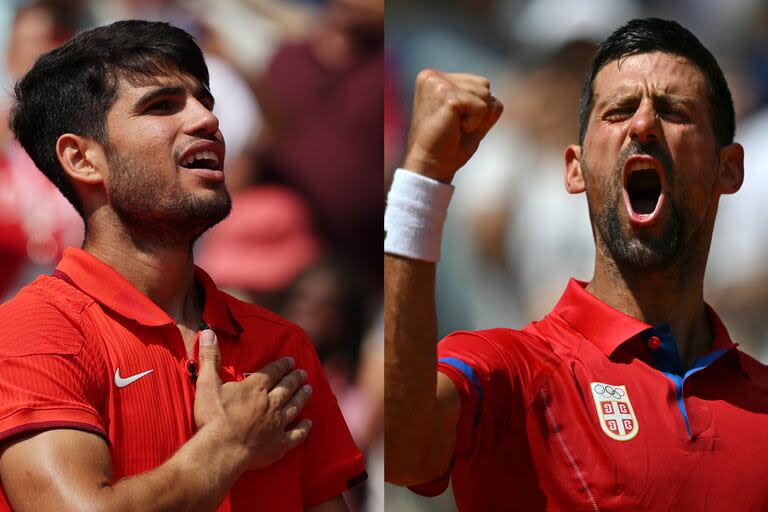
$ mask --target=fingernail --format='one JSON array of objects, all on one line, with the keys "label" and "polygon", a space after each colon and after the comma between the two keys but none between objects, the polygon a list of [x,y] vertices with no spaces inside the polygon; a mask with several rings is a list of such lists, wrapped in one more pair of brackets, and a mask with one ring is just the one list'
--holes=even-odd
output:
[{"label": "fingernail", "polygon": [[309,428],[313,427],[312,426],[312,421],[309,419],[307,419],[305,420],[308,427]]},{"label": "fingernail", "polygon": [[297,371],[299,371],[302,378],[305,379],[307,378],[307,372],[305,370],[301,369]]},{"label": "fingernail", "polygon": [[311,396],[312,393],[312,389],[311,385],[304,385],[302,388],[304,392]]},{"label": "fingernail", "polygon": [[293,358],[291,357],[287,357],[288,364],[290,368],[294,368],[295,364],[295,362]]},{"label": "fingernail", "polygon": [[211,330],[203,330],[200,335],[200,344],[203,346],[212,346],[216,344],[216,338],[215,333]]}]

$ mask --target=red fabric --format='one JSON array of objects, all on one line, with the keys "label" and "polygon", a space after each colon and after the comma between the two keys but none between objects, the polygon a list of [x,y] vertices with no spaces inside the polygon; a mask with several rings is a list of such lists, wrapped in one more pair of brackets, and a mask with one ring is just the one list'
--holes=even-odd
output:
[{"label": "red fabric", "polygon": [[[180,333],[169,316],[112,269],[81,249],[67,249],[57,269],[64,278],[41,276],[14,299],[0,307],[0,317],[13,335],[0,340],[0,439],[25,431],[74,427],[99,433],[109,439],[115,480],[152,469],[168,459],[195,431],[193,419],[194,385],[187,372],[187,358]],[[217,290],[210,277],[197,268],[197,278],[207,294],[202,318],[217,334],[222,355],[222,380],[237,380],[280,357],[290,355],[308,374],[308,381],[313,387],[313,398],[301,415],[314,421],[308,441],[267,469],[245,473],[234,485],[219,511],[271,510],[296,511],[334,497],[347,488],[347,482],[364,472],[362,455],[353,442],[310,341],[298,327],[257,306],[243,303]],[[120,389],[113,382],[118,367],[122,379],[149,370],[153,372]],[[11,509],[4,499],[0,501],[0,511]]]},{"label": "red fabric", "polygon": [[[737,350],[714,311],[708,310],[715,337],[712,350],[726,349],[722,356],[684,380],[683,397],[692,433],[690,438],[677,400],[675,382],[654,368],[651,354],[640,334],[651,327],[600,302],[584,289],[584,283],[571,281],[556,308],[540,322],[534,322],[521,330],[501,329],[451,334],[438,345],[439,369],[454,381],[463,402],[451,480],[460,511],[519,510],[600,510],[623,511],[650,510],[767,510],[768,490],[757,482],[768,470],[768,445],[761,440],[768,427],[768,368]],[[636,418],[637,435],[629,440],[614,440],[602,429],[590,385],[596,382],[625,387]],[[469,365],[477,384],[449,358],[455,358]],[[418,489],[433,494],[441,490],[434,485]]]}]

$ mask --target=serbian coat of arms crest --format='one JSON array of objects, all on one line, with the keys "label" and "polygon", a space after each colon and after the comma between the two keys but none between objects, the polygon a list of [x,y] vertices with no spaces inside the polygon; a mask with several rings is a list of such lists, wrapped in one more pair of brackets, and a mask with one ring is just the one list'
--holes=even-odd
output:
[{"label": "serbian coat of arms crest", "polygon": [[639,426],[626,389],[625,385],[613,385],[600,382],[591,382],[590,387],[597,411],[600,424],[604,432],[613,439],[620,441],[627,441],[632,439],[637,435]]}]

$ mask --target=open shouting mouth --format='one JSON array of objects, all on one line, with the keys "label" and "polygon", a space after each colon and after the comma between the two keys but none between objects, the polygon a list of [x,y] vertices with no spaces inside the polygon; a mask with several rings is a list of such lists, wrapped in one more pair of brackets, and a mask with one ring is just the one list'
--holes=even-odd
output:
[{"label": "open shouting mouth", "polygon": [[651,224],[659,217],[664,201],[665,178],[664,169],[659,161],[649,155],[637,155],[629,157],[625,162],[623,169],[623,193],[631,223],[640,226],[646,226]]}]

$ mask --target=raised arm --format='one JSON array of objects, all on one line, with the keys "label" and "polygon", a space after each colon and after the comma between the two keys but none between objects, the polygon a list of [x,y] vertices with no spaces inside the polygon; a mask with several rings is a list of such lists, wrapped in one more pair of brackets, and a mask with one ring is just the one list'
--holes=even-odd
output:
[{"label": "raised arm", "polygon": [[[386,387],[385,420],[386,480],[402,485],[421,483],[439,477],[447,471],[454,451],[456,430],[460,409],[458,393],[450,379],[437,372],[437,323],[435,307],[435,262],[418,259],[401,245],[396,254],[385,254],[385,373]],[[412,120],[403,168],[435,181],[449,184],[457,171],[475,152],[481,140],[499,118],[503,106],[491,95],[488,79],[468,74],[449,74],[425,69],[417,77]],[[419,215],[422,223],[434,222],[432,216],[418,211],[404,215]]]},{"label": "raised arm", "polygon": [[167,461],[153,470],[114,482],[111,473],[111,456],[106,440],[95,434],[77,430],[55,429],[16,438],[5,444],[0,452],[0,476],[8,499],[16,512],[77,511],[214,511],[239,475],[248,467],[262,467],[279,459],[307,437],[311,425],[303,420],[292,428],[286,428],[308,401],[310,395],[302,386],[305,376],[300,370],[293,370],[290,359],[278,360],[240,382],[222,385],[218,375],[220,357],[213,332],[205,331],[201,336],[200,356],[201,366],[195,401],[195,417],[202,428]]}]

